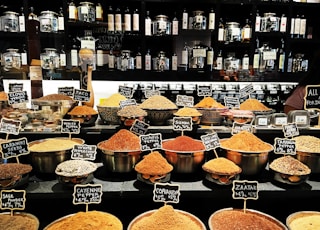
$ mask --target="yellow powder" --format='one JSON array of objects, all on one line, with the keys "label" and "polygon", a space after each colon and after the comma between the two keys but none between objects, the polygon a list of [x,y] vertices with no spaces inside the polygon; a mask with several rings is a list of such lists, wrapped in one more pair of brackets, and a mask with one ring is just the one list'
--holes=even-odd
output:
[{"label": "yellow powder", "polygon": [[39,152],[46,152],[59,151],[71,149],[77,144],[83,144],[71,139],[67,139],[51,138],[49,139],[45,139],[44,141],[40,141],[37,143],[30,145],[29,148],[30,151]]},{"label": "yellow powder", "polygon": [[202,115],[197,109],[193,108],[183,108],[179,109],[176,113],[173,114],[176,116],[192,116],[192,117],[196,116],[200,116]]},{"label": "yellow powder", "polygon": [[240,104],[240,110],[245,110],[262,111],[266,111],[271,109],[269,108],[259,101],[260,100],[254,99],[248,99],[246,100]]},{"label": "yellow powder", "polygon": [[100,99],[100,104],[99,104],[100,106],[115,107],[119,107],[120,105],[120,101],[128,100],[127,99],[127,98],[119,93],[114,93],[116,94],[113,94],[109,97],[108,98],[104,98]]},{"label": "yellow powder", "polygon": [[204,98],[198,103],[193,107],[200,108],[224,108],[224,107],[221,103],[217,102],[214,98],[210,97],[206,97]]},{"label": "yellow powder", "polygon": [[320,215],[318,214],[311,214],[309,215],[304,216],[297,218],[295,218],[289,225],[290,229],[293,230],[319,230],[320,228]]}]

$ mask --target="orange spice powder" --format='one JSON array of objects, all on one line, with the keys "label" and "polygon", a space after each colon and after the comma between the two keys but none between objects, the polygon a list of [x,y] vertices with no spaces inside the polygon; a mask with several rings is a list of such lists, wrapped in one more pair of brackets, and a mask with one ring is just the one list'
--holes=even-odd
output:
[{"label": "orange spice powder", "polygon": [[267,111],[271,109],[269,108],[259,101],[259,100],[251,98],[246,100],[240,104],[240,110],[245,110],[262,111]]},{"label": "orange spice powder", "polygon": [[167,161],[158,151],[154,151],[145,156],[142,160],[135,165],[135,170],[140,173],[144,174],[153,175],[161,175],[166,174],[172,171],[173,170],[173,166],[167,162]]},{"label": "orange spice powder", "polygon": [[162,143],[163,149],[175,151],[194,151],[205,150],[205,147],[201,141],[193,139],[194,138],[189,137],[184,135],[185,136],[179,136],[171,140],[165,141]]},{"label": "orange spice powder", "polygon": [[138,136],[129,131],[125,129],[120,129],[118,132],[113,135],[107,140],[104,141],[100,143],[99,147],[102,149],[117,151],[135,150],[134,151],[140,150],[140,140]]},{"label": "orange spice powder", "polygon": [[224,108],[224,105],[223,105],[215,100],[214,98],[210,97],[206,97],[204,98],[198,103],[193,107],[200,108]]},{"label": "orange spice powder", "polygon": [[99,113],[91,107],[87,106],[83,105],[85,106],[77,106],[72,109],[68,114],[71,115],[94,115]]}]

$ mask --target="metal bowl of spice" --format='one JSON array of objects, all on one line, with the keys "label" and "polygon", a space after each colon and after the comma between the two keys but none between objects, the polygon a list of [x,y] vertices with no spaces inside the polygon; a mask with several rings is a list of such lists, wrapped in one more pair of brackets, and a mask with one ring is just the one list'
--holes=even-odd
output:
[{"label": "metal bowl of spice", "polygon": [[130,128],[132,126],[136,119],[141,121],[145,121],[145,117],[147,116],[147,112],[136,105],[130,105],[124,107],[117,112],[118,117],[119,116],[121,124],[125,127],[129,127]]},{"label": "metal bowl of spice", "polygon": [[4,164],[0,164],[0,189],[11,189],[20,187],[28,183],[29,175],[32,169],[32,166],[27,164],[13,163],[6,163]]},{"label": "metal bowl of spice", "polygon": [[120,123],[119,117],[118,117],[117,113],[120,109],[120,107],[113,107],[103,106],[97,105],[97,109],[101,120],[104,124],[113,125],[119,125]]},{"label": "metal bowl of spice", "polygon": [[82,106],[77,106],[75,107],[67,114],[71,116],[71,119],[78,120],[80,121],[80,125],[83,126],[94,126],[96,121],[98,117],[98,112],[91,107],[84,105]]},{"label": "metal bowl of spice", "polygon": [[176,111],[173,115],[177,117],[191,117],[192,119],[192,123],[195,124],[199,124],[202,116],[202,113],[195,108],[191,108],[185,107],[184,108],[180,108],[177,112]]}]

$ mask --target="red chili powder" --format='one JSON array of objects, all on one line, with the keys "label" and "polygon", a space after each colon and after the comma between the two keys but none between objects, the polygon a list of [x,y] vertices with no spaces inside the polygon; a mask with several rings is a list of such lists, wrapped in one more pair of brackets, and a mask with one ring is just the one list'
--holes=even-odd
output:
[{"label": "red chili powder", "polygon": [[163,149],[177,151],[194,151],[205,150],[205,147],[201,141],[193,139],[194,138],[189,137],[184,135],[185,136],[179,136],[174,139],[166,141],[165,141],[162,143]]},{"label": "red chili powder", "polygon": [[99,147],[102,149],[118,151],[125,150],[140,150],[140,140],[138,136],[129,131],[125,129],[121,129],[107,140],[102,142],[101,143]]}]

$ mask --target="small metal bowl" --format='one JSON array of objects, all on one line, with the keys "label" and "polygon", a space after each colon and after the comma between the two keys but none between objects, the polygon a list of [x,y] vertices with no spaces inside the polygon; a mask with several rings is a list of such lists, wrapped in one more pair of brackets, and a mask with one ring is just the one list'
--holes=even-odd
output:
[{"label": "small metal bowl", "polygon": [[145,122],[145,118],[144,116],[136,117],[128,117],[120,116],[119,119],[122,126],[126,128],[132,128],[130,127],[134,124],[135,120],[137,120]]},{"label": "small metal bowl", "polygon": [[207,125],[221,125],[222,122],[224,118],[223,117],[221,114],[221,113],[226,111],[229,109],[225,108],[197,108],[198,111],[202,114],[200,124]]},{"label": "small metal bowl", "polygon": [[166,173],[168,174],[162,175],[164,176],[160,178],[156,178],[152,174],[150,178],[145,178],[141,173],[137,173],[137,180],[150,185],[154,185],[156,183],[165,183],[170,181],[171,179],[171,173]]},{"label": "small metal bowl", "polygon": [[[318,221],[320,218],[320,212],[316,211],[300,211],[290,214],[286,219],[286,224],[289,230],[293,229],[297,229],[295,228],[294,227],[294,221],[300,219],[300,218],[304,218],[309,219],[305,221],[305,225],[301,226],[300,230],[301,229],[307,229],[311,226],[317,226],[315,223],[314,224],[310,218],[310,217],[314,216],[317,217]],[[299,221],[300,223],[302,222],[300,221]]]},{"label": "small metal bowl", "polygon": [[100,117],[103,123],[111,125],[116,125],[120,124],[120,121],[118,116],[117,113],[120,109],[120,107],[115,107],[101,106],[97,105],[97,109]]},{"label": "small metal bowl", "polygon": [[167,121],[173,117],[173,114],[178,110],[176,109],[145,109],[143,110],[147,111],[147,118],[152,126],[153,125],[159,126],[162,125],[166,125]]},{"label": "small metal bowl", "polygon": [[311,173],[315,174],[320,173],[320,153],[306,152],[297,150],[296,153],[296,158],[300,161],[306,165],[311,169]]},{"label": "small metal bowl", "polygon": [[284,174],[273,170],[272,169],[268,169],[272,172],[273,175],[273,179],[278,182],[285,184],[292,185],[298,185],[304,183],[308,179],[309,175],[298,175],[300,176]]}]

